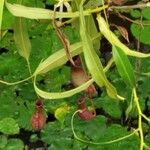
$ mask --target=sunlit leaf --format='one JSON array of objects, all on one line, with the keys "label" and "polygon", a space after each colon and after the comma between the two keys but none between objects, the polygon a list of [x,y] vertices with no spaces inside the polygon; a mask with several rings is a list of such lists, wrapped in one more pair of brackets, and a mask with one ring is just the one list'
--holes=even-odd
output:
[{"label": "sunlit leaf", "polygon": [[3,12],[4,0],[1,0],[0,5],[0,33],[1,31],[2,20]]},{"label": "sunlit leaf", "polygon": [[[45,60],[41,63],[39,65],[36,70],[34,74],[40,74],[45,73],[52,69],[62,65],[68,61],[67,56],[66,58],[66,53],[64,49],[61,49],[50,56]],[[72,56],[74,56],[80,54],[82,51],[81,46],[82,48],[82,44],[83,43],[80,42],[76,43],[70,46],[70,52]]]},{"label": "sunlit leaf", "polygon": [[113,46],[112,51],[113,49],[113,57],[117,67],[119,73],[123,79],[126,84],[132,88],[135,87],[135,78],[134,74],[133,69],[128,58],[125,54],[119,47]]},{"label": "sunlit leaf", "polygon": [[[36,70],[34,74],[36,75],[38,74],[42,74],[47,72],[50,71],[50,70],[60,66],[66,63],[68,59],[67,60],[66,54],[64,49],[62,49],[58,51],[48,57],[47,59],[40,63]],[[72,56],[72,57],[77,55],[81,53],[82,51],[82,44],[81,42],[77,42],[77,43],[71,45],[70,48],[70,52]],[[100,35],[101,34],[96,34],[93,38],[92,36],[92,39],[89,40],[94,40],[98,38]]]},{"label": "sunlit leaf", "polygon": [[116,99],[121,97],[118,97],[117,92],[115,88],[107,79],[103,70],[103,67],[99,58],[94,49],[91,41],[89,36],[86,31],[85,18],[84,20],[83,11],[82,5],[80,8],[80,35],[83,43],[83,47],[84,57],[88,68],[90,73],[91,74],[93,79],[100,87],[105,86],[108,94],[111,97]]},{"label": "sunlit leaf", "polygon": [[28,33],[25,20],[24,18],[15,18],[14,25],[14,37],[16,44],[18,48],[18,53],[27,60],[29,59],[30,52],[31,48],[31,44],[30,42]]},{"label": "sunlit leaf", "polygon": [[43,98],[48,99],[59,99],[69,97],[86,89],[93,83],[93,79],[90,79],[90,80],[78,87],[68,91],[62,92],[57,92],[53,93],[47,92],[44,91],[39,89],[36,85],[35,80],[34,83],[34,87],[37,94]]},{"label": "sunlit leaf", "polygon": [[125,45],[122,43],[121,42],[117,37],[109,28],[103,17],[101,17],[98,13],[97,18],[97,19],[99,26],[99,28],[101,32],[105,37],[111,44],[116,46],[118,47],[123,51],[124,51],[125,54],[136,57],[142,58],[146,57],[150,57],[150,54],[146,54],[139,52],[131,50]]},{"label": "sunlit leaf", "polygon": [[[15,16],[19,17],[23,17],[33,19],[53,19],[54,12],[51,10],[41,8],[27,7],[22,5],[16,4],[11,4],[7,2],[6,1],[6,6],[11,13]],[[68,13],[64,12],[60,13],[62,12],[56,12],[56,18],[74,18],[79,16],[79,12],[72,12],[74,13],[70,12]],[[87,11],[86,10],[85,15],[89,15],[91,14]]]},{"label": "sunlit leaf", "polygon": [[67,105],[63,105],[65,106],[62,106],[56,109],[55,112],[55,118],[60,122],[62,127],[64,126],[64,123],[66,115],[69,111],[69,106]]},{"label": "sunlit leaf", "polygon": [[[85,18],[87,30],[87,34],[88,33],[90,37],[92,37],[96,34],[98,33],[98,32],[94,19],[92,15],[91,15],[89,16],[88,16]],[[97,39],[93,41],[93,46],[95,50],[98,55],[100,54],[100,49],[99,51],[100,47],[100,38],[102,37],[98,38]]]}]

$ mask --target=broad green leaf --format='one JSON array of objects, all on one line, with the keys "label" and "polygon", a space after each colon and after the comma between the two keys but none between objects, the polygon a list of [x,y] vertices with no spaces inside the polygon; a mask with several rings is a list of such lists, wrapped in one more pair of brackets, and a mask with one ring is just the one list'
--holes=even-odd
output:
[{"label": "broad green leaf", "polygon": [[1,28],[2,22],[3,10],[4,4],[4,0],[1,0],[0,3],[0,34],[1,32]]},{"label": "broad green leaf", "polygon": [[122,51],[119,47],[113,46],[112,50],[113,54],[113,57],[117,67],[117,69],[120,75],[123,79],[126,84],[132,88],[135,87],[135,78],[134,74],[133,69],[128,58],[124,52],[125,51]]},{"label": "broad green leaf", "polygon": [[122,114],[122,112],[120,106],[120,101],[114,101],[110,98],[107,96],[103,97],[102,97],[95,99],[94,98],[94,103],[97,109],[102,109],[109,115],[114,118],[120,118]]},{"label": "broad green leaf", "polygon": [[142,10],[142,14],[144,18],[150,20],[150,8],[145,8]]},{"label": "broad green leaf", "polygon": [[[135,18],[140,18],[141,17],[141,13],[140,10],[134,9],[130,11],[130,15]],[[142,11],[142,13],[143,13],[143,12]]]},{"label": "broad green leaf", "polygon": [[86,30],[85,19],[83,15],[83,8],[81,4],[80,9],[80,34],[83,44],[83,49],[85,61],[87,65],[89,71],[92,76],[93,79],[100,87],[105,86],[108,94],[110,97],[115,98],[115,99],[120,98],[117,94],[117,92],[116,90],[107,79],[103,70],[103,67],[100,60],[93,47],[92,41],[90,39],[89,35],[88,35]]},{"label": "broad green leaf", "polygon": [[[28,7],[21,5],[15,4],[11,4],[7,2],[6,1],[6,6],[9,11],[15,16],[19,17],[23,17],[31,19],[53,19],[54,12],[50,10],[40,8]],[[59,12],[56,12],[56,17],[54,18],[74,18],[79,17],[79,12],[77,11],[75,12],[61,12],[63,13]],[[84,12],[84,15],[90,15],[92,11],[93,10],[88,10]],[[103,6],[105,7],[101,7],[95,10],[96,11],[100,11],[104,9],[109,6]]]},{"label": "broad green leaf", "polygon": [[1,132],[5,134],[15,134],[19,133],[19,127],[15,120],[12,118],[5,118],[1,120],[0,123],[0,132]]},{"label": "broad green leaf", "polygon": [[15,18],[14,23],[14,38],[18,49],[18,53],[28,61],[30,53],[31,48],[31,44],[30,42],[28,33],[26,25],[26,20],[23,18]]},{"label": "broad green leaf", "polygon": [[61,127],[65,126],[64,125],[65,118],[67,113],[69,112],[70,107],[67,105],[63,105],[65,106],[62,106],[56,109],[55,112],[55,118],[61,123]]},{"label": "broad green leaf", "polygon": [[50,122],[47,124],[46,125],[41,134],[41,138],[44,143],[48,143],[46,144],[51,145],[50,148],[50,149],[57,150],[61,150],[59,149],[66,150],[72,149],[73,144],[72,133],[70,128],[66,127],[62,129],[59,122],[57,121],[54,122]]},{"label": "broad green leaf", "polygon": [[109,29],[108,25],[105,21],[103,17],[100,16],[100,14],[97,15],[97,19],[99,26],[99,28],[101,32],[109,42],[113,45],[118,47],[123,51],[124,51],[125,54],[132,56],[141,58],[150,57],[150,54],[146,54],[139,52],[131,50],[125,45],[122,43],[121,42],[113,32]]},{"label": "broad green leaf", "polygon": [[[107,118],[105,116],[99,115],[97,116],[91,120],[87,121],[80,120],[78,119],[79,120],[75,119],[74,122],[74,127],[76,128],[76,132],[79,133],[79,132],[83,134],[84,134],[85,137],[90,137],[91,140],[96,141],[101,141],[103,138],[105,131],[106,133],[107,128],[106,121],[107,123]],[[100,130],[97,130],[98,129]]]},{"label": "broad green leaf", "polygon": [[23,142],[19,139],[10,139],[7,144],[5,148],[5,150],[24,150],[24,146]]},{"label": "broad green leaf", "polygon": [[[139,25],[133,23],[131,26],[131,31],[134,37],[141,42],[145,44],[146,44],[150,45],[150,38],[147,37],[150,37],[150,30],[149,26],[144,26],[144,28],[143,28]],[[144,20],[143,23],[146,24],[150,24],[150,20]]]},{"label": "broad green leaf", "polygon": [[59,99],[69,97],[86,89],[93,83],[93,79],[90,79],[90,80],[78,87],[68,91],[62,92],[57,92],[53,93],[47,92],[44,91],[39,89],[36,85],[35,80],[34,83],[34,87],[37,94],[41,97],[45,99]]}]

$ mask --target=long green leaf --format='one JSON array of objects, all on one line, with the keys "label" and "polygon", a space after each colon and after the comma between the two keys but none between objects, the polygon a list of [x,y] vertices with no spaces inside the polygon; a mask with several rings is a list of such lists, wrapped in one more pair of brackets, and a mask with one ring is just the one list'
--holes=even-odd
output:
[{"label": "long green leaf", "polygon": [[[39,8],[28,7],[21,5],[15,4],[11,4],[7,2],[5,2],[6,4],[7,9],[15,16],[19,17],[23,17],[33,19],[53,19],[54,13],[53,11],[45,9]],[[70,12],[68,13],[69,12],[64,13],[66,12],[59,13],[61,12],[56,12],[56,14],[55,18],[74,18],[79,17],[79,12]],[[95,12],[98,12],[104,9],[109,6],[105,6],[95,9]],[[92,10],[88,10],[84,12],[84,15],[89,15],[94,11]]]},{"label": "long green leaf", "polygon": [[31,48],[31,44],[30,42],[28,33],[25,20],[24,18],[17,18],[19,17],[15,18],[14,27],[14,38],[18,49],[18,53],[28,61],[30,53]]},{"label": "long green leaf", "polygon": [[0,33],[1,31],[2,19],[3,13],[4,1],[5,0],[1,0],[0,3]]},{"label": "long green leaf", "polygon": [[[98,32],[94,19],[92,15],[88,15],[90,16],[86,16],[85,20],[86,22],[86,26],[88,35],[91,37],[92,37],[96,34],[98,33]],[[99,51],[100,47],[100,38],[96,39],[98,40],[93,41],[93,46],[95,50],[98,55],[100,54],[100,49]]]},{"label": "long green leaf", "polygon": [[83,49],[85,60],[86,63],[90,73],[91,73],[93,79],[100,87],[105,86],[108,94],[111,97],[117,99],[119,98],[124,99],[120,97],[119,97],[116,90],[107,79],[103,70],[103,67],[99,58],[96,53],[94,49],[91,41],[89,35],[88,35],[86,30],[85,19],[83,13],[83,7],[84,6],[80,5],[80,34],[83,44]]},{"label": "long green leaf", "polygon": [[[42,74],[47,72],[52,69],[62,65],[68,61],[67,56],[66,58],[66,53],[64,49],[64,48],[56,52],[50,56],[45,60],[41,63],[39,65],[36,70],[34,74]],[[81,46],[82,48],[82,44],[83,43],[80,42],[76,43],[70,46],[70,52],[72,56],[72,57],[81,53],[82,51]]]},{"label": "long green leaf", "polygon": [[[39,96],[40,96],[47,99],[58,99],[68,97],[73,95],[84,90],[88,88],[88,86],[92,84],[94,82],[93,79],[90,80],[78,87],[72,90],[64,92],[61,92],[57,93],[59,92],[51,93],[43,91],[36,86],[36,78],[37,74],[35,74],[34,82],[34,86],[35,90]],[[111,65],[113,61],[114,60],[110,60],[110,63],[109,61],[107,65],[104,69],[104,72],[108,71],[108,70]]]},{"label": "long green leaf", "polygon": [[113,46],[112,50],[113,52],[113,57],[117,67],[118,71],[120,75],[123,79],[126,84],[132,88],[136,87],[135,86],[135,78],[132,66],[130,63],[130,62],[127,56],[126,55],[119,47]]},{"label": "long green leaf", "polygon": [[[64,48],[60,50],[51,55],[45,60],[41,63],[40,63],[35,72],[34,75],[46,73],[47,72],[54,68],[58,67],[66,63],[68,59],[67,59],[65,50],[64,49]],[[76,43],[71,45],[70,48],[70,52],[72,56],[72,57],[77,55],[81,53],[82,51],[82,42],[78,42]],[[99,33],[95,35],[91,40],[93,41],[99,37],[100,35]]]},{"label": "long green leaf", "polygon": [[111,44],[116,46],[118,47],[123,51],[124,51],[125,54],[132,56],[139,57],[139,58],[150,57],[150,54],[146,54],[131,50],[125,45],[122,43],[121,42],[117,37],[109,28],[103,17],[100,16],[100,14],[97,15],[97,19],[99,26],[99,28],[101,32],[105,37]]},{"label": "long green leaf", "polygon": [[34,87],[37,94],[41,97],[45,99],[60,99],[64,98],[69,97],[86,89],[93,83],[93,79],[91,79],[85,83],[78,87],[68,91],[63,92],[59,92],[53,93],[46,92],[40,89],[36,86],[36,76],[34,82]]}]

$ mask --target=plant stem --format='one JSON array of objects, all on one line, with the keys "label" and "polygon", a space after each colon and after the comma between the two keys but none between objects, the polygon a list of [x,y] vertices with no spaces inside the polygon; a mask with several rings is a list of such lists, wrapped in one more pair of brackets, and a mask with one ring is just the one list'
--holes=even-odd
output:
[{"label": "plant stem", "polygon": [[144,144],[144,138],[142,126],[142,113],[138,99],[137,95],[136,90],[137,89],[133,88],[134,100],[137,107],[138,115],[138,127],[141,141],[140,142],[140,150],[143,150]]},{"label": "plant stem", "polygon": [[148,150],[150,150],[150,147],[148,146],[144,143],[144,147]]},{"label": "plant stem", "polygon": [[77,113],[81,111],[82,110],[77,110],[77,112],[76,110],[72,116],[71,121],[71,128],[75,139],[76,139],[81,142],[89,144],[98,145],[105,145],[115,143],[126,139],[132,136],[138,132],[139,130],[139,128],[133,131],[132,133],[122,137],[112,140],[104,142],[94,142],[82,139],[79,137],[77,135],[74,129],[74,118]]},{"label": "plant stem", "polygon": [[29,60],[27,58],[27,64],[30,75],[32,75],[30,64]]},{"label": "plant stem", "polygon": [[142,113],[142,117],[150,123],[150,119],[146,116],[143,114]]},{"label": "plant stem", "polygon": [[29,80],[30,79],[34,77],[34,74],[33,74],[29,77],[19,81],[13,82],[12,83],[1,80],[0,79],[0,83],[8,85],[14,85],[22,83]]},{"label": "plant stem", "polygon": [[142,4],[133,5],[119,6],[112,6],[109,8],[114,9],[134,9],[138,8],[142,9],[143,8],[150,7],[150,2]]}]

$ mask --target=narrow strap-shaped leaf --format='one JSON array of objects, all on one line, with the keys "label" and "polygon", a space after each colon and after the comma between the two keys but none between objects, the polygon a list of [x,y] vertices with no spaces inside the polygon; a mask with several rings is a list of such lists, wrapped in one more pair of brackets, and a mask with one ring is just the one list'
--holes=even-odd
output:
[{"label": "narrow strap-shaped leaf", "polygon": [[[53,19],[54,12],[50,10],[39,8],[27,7],[22,5],[7,3],[9,2],[5,2],[6,4],[7,9],[15,16],[19,17],[23,17],[33,19]],[[79,12],[77,11],[75,12],[68,12],[70,13],[66,12],[56,12],[56,18],[74,18],[79,17]],[[108,7],[109,6],[102,6],[104,7],[97,8],[96,7],[95,12],[98,12]],[[94,11],[92,10],[88,10],[84,12],[84,15],[89,15]]]},{"label": "narrow strap-shaped leaf", "polygon": [[[46,92],[40,89],[36,86],[36,78],[37,74],[35,74],[34,77],[34,87],[37,94],[43,98],[48,99],[58,99],[68,97],[73,95],[86,89],[95,81],[92,79],[91,79],[85,83],[78,87],[74,89],[69,91],[61,92],[57,93],[59,92],[52,93]],[[111,65],[113,61],[111,59],[110,63],[109,61],[107,65],[104,69],[104,72],[108,71],[108,70]],[[122,97],[117,96],[121,99]]]},{"label": "narrow strap-shaped leaf", "polygon": [[[1,31],[2,19],[3,13],[4,1],[5,0],[1,0],[0,3],[0,33]],[[0,38],[1,40],[1,36]]]},{"label": "narrow strap-shaped leaf", "polygon": [[[67,60],[66,54],[64,48],[60,50],[51,55],[45,60],[41,63],[39,65],[36,70],[34,74],[36,75],[38,74],[42,74],[47,72],[52,69],[60,66],[66,63],[68,59]],[[72,44],[70,47],[70,52],[72,57],[77,55],[81,53],[82,51],[82,42],[77,42],[79,43]],[[97,34],[91,39],[92,41],[96,39],[101,35],[99,33]]]},{"label": "narrow strap-shaped leaf", "polygon": [[23,18],[15,18],[14,25],[14,38],[18,49],[18,53],[27,60],[29,59],[30,52],[31,48],[31,44],[29,38],[27,29],[25,19]]},{"label": "narrow strap-shaped leaf", "polygon": [[[31,48],[31,44],[29,38],[28,32],[26,24],[26,22],[25,18],[20,17],[16,17],[14,21],[14,38],[17,46],[18,52],[19,54],[27,60],[28,66],[31,74],[31,72],[29,63],[29,59]],[[17,0],[17,3],[22,4],[22,0]]]},{"label": "narrow strap-shaped leaf", "polygon": [[[92,37],[96,34],[99,32],[98,31],[93,17],[92,14],[88,16],[87,15],[85,19],[86,23],[87,32],[91,38]],[[100,49],[99,51],[100,47],[100,38],[98,38],[93,42],[93,46],[95,50],[98,55],[100,54]]]},{"label": "narrow strap-shaped leaf", "polygon": [[[47,72],[52,69],[60,66],[67,62],[68,60],[66,56],[66,52],[65,52],[64,48],[60,50],[51,55],[45,60],[41,63],[39,65],[36,70],[34,74],[42,74]],[[70,52],[72,57],[81,53],[82,51],[81,46],[82,48],[82,44],[83,43],[79,42],[77,43],[76,43],[70,46]]]},{"label": "narrow strap-shaped leaf", "polygon": [[58,92],[54,93],[46,92],[40,89],[36,86],[36,76],[34,82],[34,87],[37,94],[41,97],[45,99],[60,99],[64,98],[69,97],[86,89],[93,83],[93,79],[91,79],[85,83],[78,87],[68,91],[62,92]]},{"label": "narrow strap-shaped leaf", "polygon": [[150,54],[146,54],[139,52],[131,50],[125,45],[122,43],[121,42],[117,37],[109,28],[103,17],[100,16],[100,14],[97,15],[97,19],[99,26],[99,28],[101,32],[105,37],[111,44],[116,46],[118,47],[123,51],[124,51],[125,54],[132,56],[139,57],[139,58],[150,57]]},{"label": "narrow strap-shaped leaf", "polygon": [[83,49],[85,60],[86,63],[90,73],[91,73],[93,79],[100,87],[105,86],[107,90],[108,95],[113,98],[117,99],[122,97],[118,97],[116,89],[111,84],[107,79],[103,70],[103,67],[100,60],[95,51],[92,44],[92,41],[91,41],[89,36],[86,31],[85,19],[83,13],[83,7],[84,6],[80,5],[80,34],[83,44]]},{"label": "narrow strap-shaped leaf", "polygon": [[112,50],[113,52],[113,57],[117,67],[117,69],[120,75],[123,79],[126,84],[132,88],[136,87],[135,86],[135,78],[132,66],[130,63],[130,62],[127,56],[119,47],[113,46]]}]

